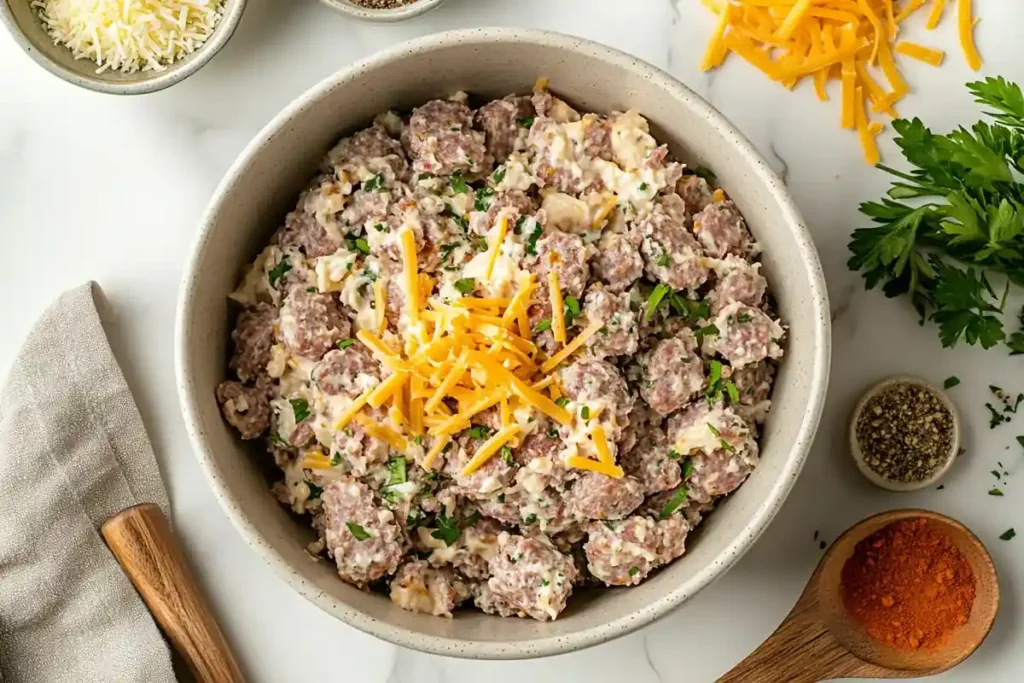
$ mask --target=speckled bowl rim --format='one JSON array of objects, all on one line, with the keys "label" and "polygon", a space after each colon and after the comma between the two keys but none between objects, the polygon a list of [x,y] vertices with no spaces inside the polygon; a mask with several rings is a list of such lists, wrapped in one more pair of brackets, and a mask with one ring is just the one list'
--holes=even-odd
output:
[{"label": "speckled bowl rim", "polygon": [[[784,184],[746,138],[706,101],[665,72],[633,56],[595,42],[548,31],[531,29],[481,28],[446,32],[414,39],[365,59],[323,80],[286,107],[244,149],[215,192],[204,216],[185,271],[177,314],[175,355],[179,395],[187,428],[197,456],[217,499],[246,542],[299,593],[328,613],[362,631],[401,646],[434,654],[479,659],[516,659],[554,655],[588,648],[634,631],[669,613],[725,573],[754,544],[780,509],[806,462],[822,412],[827,391],[831,354],[831,329],[825,277],[812,238]],[[666,595],[621,618],[567,635],[544,637],[510,643],[447,638],[413,631],[380,620],[324,593],[296,572],[242,513],[201,430],[202,408],[194,398],[192,361],[185,352],[195,273],[211,234],[212,218],[243,172],[270,137],[285,128],[293,117],[315,104],[331,90],[344,85],[366,70],[378,69],[405,55],[422,53],[460,43],[483,45],[512,42],[527,48],[540,45],[591,56],[654,82],[718,129],[722,137],[752,161],[755,182],[763,183],[786,217],[785,228],[791,231],[810,276],[806,285],[816,320],[812,327],[814,356],[806,359],[811,365],[807,404],[788,459],[773,486],[748,523],[712,563]]]},{"label": "speckled bowl rim", "polygon": [[415,18],[438,7],[443,4],[446,0],[420,0],[408,5],[392,9],[372,9],[356,7],[346,0],[319,0],[325,5],[336,11],[357,19],[370,22],[385,23],[393,23]]},{"label": "speckled bowl rim", "polygon": [[[848,428],[848,436],[850,452],[858,469],[867,480],[883,489],[894,492],[908,492],[917,491],[937,484],[947,473],[957,458],[961,442],[961,421],[956,405],[945,391],[933,384],[919,377],[908,375],[898,375],[884,378],[870,387],[862,394],[851,413]],[[950,451],[944,464],[929,478],[918,482],[908,483],[889,480],[871,469],[864,460],[864,456],[856,437],[856,423],[868,401],[890,386],[899,383],[914,384],[926,388],[934,393],[951,412],[953,419],[953,438]]]},{"label": "speckled bowl rim", "polygon": [[0,0],[0,19],[16,42],[30,58],[49,72],[67,82],[82,88],[106,94],[121,95],[138,95],[156,92],[177,84],[202,68],[227,44],[237,27],[246,6],[247,0],[236,0],[225,11],[210,37],[189,58],[178,65],[171,65],[163,72],[139,72],[131,76],[138,79],[130,82],[116,82],[105,79],[102,74],[83,75],[68,69],[54,61],[36,46],[22,30],[9,7],[9,2],[19,0]]}]

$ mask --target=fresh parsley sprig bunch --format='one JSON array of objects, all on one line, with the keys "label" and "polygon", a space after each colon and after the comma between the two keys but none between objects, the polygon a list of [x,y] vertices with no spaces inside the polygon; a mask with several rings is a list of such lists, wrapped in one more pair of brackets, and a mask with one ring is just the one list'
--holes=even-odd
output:
[{"label": "fresh parsley sprig bunch", "polygon": [[[859,210],[872,219],[876,226],[853,231],[849,268],[862,273],[868,289],[880,286],[887,296],[909,295],[922,319],[936,322],[943,346],[952,347],[961,340],[988,349],[1004,342],[1014,354],[1024,352],[1024,330],[1007,334],[1002,318],[1010,285],[1024,286],[1024,183],[1019,182],[1024,171],[1024,94],[1019,86],[1000,77],[966,84],[977,102],[991,109],[984,113],[991,119],[944,134],[935,134],[918,119],[894,121],[895,140],[913,169],[906,173],[881,164],[877,167],[898,178],[881,201],[863,203]],[[990,282],[993,273],[1005,277],[1006,283],[1001,294]],[[1024,310],[1017,319],[1024,329]]]}]

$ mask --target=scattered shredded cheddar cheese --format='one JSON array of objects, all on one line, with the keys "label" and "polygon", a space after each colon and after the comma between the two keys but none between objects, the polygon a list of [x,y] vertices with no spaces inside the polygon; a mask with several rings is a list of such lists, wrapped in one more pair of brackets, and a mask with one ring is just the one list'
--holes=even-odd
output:
[{"label": "scattered shredded cheddar cheese", "polygon": [[[782,86],[793,90],[805,76],[811,78],[817,99],[829,101],[828,85],[831,80],[839,80],[841,93],[840,122],[843,128],[857,131],[865,158],[870,163],[878,163],[878,150],[875,137],[882,128],[870,120],[870,112],[896,117],[895,104],[910,90],[893,58],[895,53],[936,66],[942,65],[944,51],[905,41],[896,43],[900,25],[928,2],[932,3],[926,26],[934,29],[941,20],[946,0],[700,0],[718,18],[700,63],[701,70],[717,69],[733,52]],[[974,42],[972,0],[956,0],[959,41],[970,69],[978,70],[983,63]],[[873,68],[880,69],[891,89],[887,91],[870,75]],[[870,108],[860,113],[865,99],[870,102]],[[864,116],[864,126],[857,122]]]},{"label": "scattered shredded cheddar cheese", "polygon": [[922,45],[907,41],[903,41],[896,45],[895,50],[898,53],[929,64],[933,66],[940,66],[944,57],[944,51],[927,47]]},{"label": "scattered shredded cheddar cheese", "polygon": [[555,341],[561,344],[565,344],[566,340],[566,333],[564,313],[564,302],[557,273],[553,271],[549,273],[548,280],[552,314],[551,321],[552,323],[551,328]]},{"label": "scattered shredded cheddar cheese", "polygon": [[[596,322],[569,340],[564,317],[555,316],[563,347],[549,358],[531,339],[526,311],[534,302],[533,296],[538,287],[534,274],[526,273],[519,278],[517,291],[510,297],[463,297],[449,303],[431,295],[435,283],[417,270],[414,233],[406,228],[398,235],[404,269],[400,282],[408,295],[403,314],[403,323],[397,331],[384,326],[358,330],[355,337],[391,374],[345,406],[333,427],[339,431],[353,421],[394,451],[405,453],[426,469],[434,468],[457,434],[472,427],[472,419],[488,409],[498,408],[501,428],[474,453],[461,471],[470,475],[506,446],[517,447],[529,432],[523,410],[545,416],[561,425],[570,425],[577,417],[555,401],[563,394],[558,384],[557,368],[572,357],[601,326]],[[603,427],[595,421],[601,410],[592,408],[588,425],[597,460],[566,452],[566,463],[579,461],[582,468],[621,478],[622,470],[615,464],[614,447],[608,443]],[[565,316],[557,275],[549,279],[553,306]],[[307,459],[311,468],[330,468],[329,459],[313,455]],[[507,223],[502,223],[491,246],[492,255],[498,252]],[[375,288],[375,304],[383,310],[379,292],[387,289]],[[387,419],[367,411],[386,409]]]}]

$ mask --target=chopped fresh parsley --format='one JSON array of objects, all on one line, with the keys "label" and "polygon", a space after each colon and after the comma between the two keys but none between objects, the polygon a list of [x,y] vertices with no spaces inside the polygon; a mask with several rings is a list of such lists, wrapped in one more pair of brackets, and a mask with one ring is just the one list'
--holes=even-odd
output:
[{"label": "chopped fresh parsley", "polygon": [[572,325],[574,319],[580,315],[581,311],[580,303],[576,297],[569,296],[564,299],[564,321],[567,328]]},{"label": "chopped fresh parsley", "polygon": [[393,486],[408,482],[407,471],[407,464],[405,456],[398,456],[390,459],[387,466],[389,473],[389,479],[386,486]]},{"label": "chopped fresh parsley", "polygon": [[330,465],[333,467],[338,466],[341,462],[341,457],[340,453],[336,452],[331,455],[330,461]]},{"label": "chopped fresh parsley", "polygon": [[308,488],[310,492],[308,499],[313,500],[318,499],[322,496],[323,488],[314,483],[310,482],[306,482]]},{"label": "chopped fresh parsley", "polygon": [[1011,418],[998,410],[990,403],[986,403],[985,406],[988,410],[990,414],[990,420],[989,425],[991,429],[1011,420]]},{"label": "chopped fresh parsley", "polygon": [[531,128],[535,121],[535,117],[529,117],[517,118],[517,124],[523,127],[527,128]]},{"label": "chopped fresh parsley", "polygon": [[524,524],[529,525],[537,523],[537,516],[532,513],[524,519]]},{"label": "chopped fresh parsley", "polygon": [[653,290],[648,298],[644,316],[644,320],[650,320],[666,296],[672,291],[670,286],[660,282]]},{"label": "chopped fresh parsley", "polygon": [[541,583],[542,587],[546,587],[550,585],[550,582],[546,579],[541,579]]},{"label": "chopped fresh parsley", "polygon": [[668,294],[670,306],[675,312],[678,315],[685,318],[687,323],[692,323],[699,319],[707,319],[710,315],[710,306],[708,302],[704,300],[692,300],[684,297],[673,291]]},{"label": "chopped fresh parsley", "polygon": [[569,402],[569,397],[562,396],[555,400],[556,406],[564,408]]},{"label": "chopped fresh parsley", "polygon": [[316,288],[311,286],[312,287],[307,287],[306,290],[307,293],[314,293],[318,290]]},{"label": "chopped fresh parsley", "polygon": [[528,237],[527,240],[526,253],[530,255],[536,255],[537,253],[536,246],[537,248],[537,243],[543,232],[543,228],[539,222],[534,222],[534,229]]},{"label": "chopped fresh parsley", "polygon": [[349,238],[346,240],[348,249],[351,251],[358,251],[368,255],[370,252],[369,244],[365,238]]},{"label": "chopped fresh parsley", "polygon": [[513,232],[517,235],[521,233],[522,228],[526,220],[526,216],[520,216],[516,221],[513,228]]},{"label": "chopped fresh parsley", "polygon": [[639,573],[639,568],[634,566],[628,570],[630,577],[634,576]]},{"label": "chopped fresh parsley", "polygon": [[346,522],[347,528],[358,541],[363,541],[371,538],[371,534],[362,526],[353,522]]},{"label": "chopped fresh parsley", "polygon": [[275,286],[278,280],[286,273],[292,269],[292,268],[286,259],[283,259],[275,265],[268,273],[268,281],[271,287]]},{"label": "chopped fresh parsley", "polygon": [[681,459],[683,456],[677,451],[673,448],[674,449],[670,449],[667,455],[670,459],[677,460]]},{"label": "chopped fresh parsley", "polygon": [[379,232],[383,232],[385,231],[385,227],[383,223],[378,222],[373,225],[374,229],[378,231]]},{"label": "chopped fresh parsley", "polygon": [[461,535],[463,529],[471,527],[479,520],[481,516],[479,512],[475,512],[465,519],[460,526],[457,520],[447,517],[446,510],[442,507],[435,519],[436,529],[431,533],[431,537],[442,541],[449,547],[455,543]]},{"label": "chopped fresh parsley", "polygon": [[487,211],[490,207],[495,192],[492,188],[484,187],[476,191],[474,205],[475,210],[480,211]]},{"label": "chopped fresh parsley", "polygon": [[464,178],[463,174],[459,173],[456,173],[451,176],[450,181],[451,186],[454,192],[458,194],[469,192],[470,189]]},{"label": "chopped fresh parsley", "polygon": [[447,517],[446,510],[442,507],[435,520],[436,529],[431,533],[431,537],[442,541],[449,547],[455,543],[461,535],[461,530],[455,520]]},{"label": "chopped fresh parsley", "polygon": [[407,516],[406,521],[407,531],[412,531],[421,525],[425,517],[422,511],[418,508],[412,508]]},{"label": "chopped fresh parsley", "polygon": [[737,315],[737,321],[740,323],[748,323],[753,319],[751,315],[744,312]]},{"label": "chopped fresh parsley", "polygon": [[504,179],[506,174],[506,170],[504,166],[497,169],[492,175],[492,179],[496,184],[500,184]]},{"label": "chopped fresh parsley", "polygon": [[1016,535],[1015,528],[1010,528],[998,537],[999,539],[1005,541],[1009,541],[1013,539]]},{"label": "chopped fresh parsley", "polygon": [[706,393],[706,398],[709,403],[714,401],[720,398],[722,394],[723,388],[720,384],[722,380],[722,365],[720,361],[716,360],[710,360],[709,369],[708,385]]},{"label": "chopped fresh parsley", "polygon": [[472,425],[469,430],[469,433],[472,438],[479,440],[484,440],[490,437],[493,431],[488,427],[484,425]]},{"label": "chopped fresh parsley", "polygon": [[308,401],[304,398],[297,398],[288,400],[293,410],[294,419],[295,423],[299,423],[309,417],[311,413],[310,413]]},{"label": "chopped fresh parsley", "polygon": [[682,471],[681,476],[684,481],[689,478],[692,474],[694,470],[693,457],[686,456],[681,463],[681,469]]},{"label": "chopped fresh parsley", "polygon": [[507,445],[500,448],[500,457],[506,464],[510,466],[514,464],[514,461],[511,448]]},{"label": "chopped fresh parsley", "polygon": [[719,334],[719,330],[716,325],[710,324],[694,330],[694,335],[698,341],[702,340],[706,336],[713,336]]},{"label": "chopped fresh parsley", "polygon": [[646,182],[642,182],[637,189],[641,192],[645,192],[648,188],[648,184]]},{"label": "chopped fresh parsley", "polygon": [[367,192],[382,191],[387,188],[384,185],[385,177],[381,174],[377,174],[370,179],[363,182],[362,189]]},{"label": "chopped fresh parsley", "polygon": [[458,243],[452,242],[441,244],[439,251],[439,259],[443,266],[447,264],[453,250],[459,246]]},{"label": "chopped fresh parsley", "polygon": [[455,289],[464,295],[470,295],[475,291],[476,285],[475,278],[462,278],[456,281],[454,284]]},{"label": "chopped fresh parsley", "polygon": [[992,496],[996,496],[1000,497],[1004,496],[1004,492],[1001,490],[997,488],[993,488],[988,491],[988,495]]},{"label": "chopped fresh parsley", "polygon": [[663,250],[660,255],[656,258],[655,262],[657,266],[664,267],[668,267],[671,263],[671,259],[668,253]]},{"label": "chopped fresh parsley", "polygon": [[588,406],[583,406],[580,413],[583,420],[590,420],[590,410]]},{"label": "chopped fresh parsley", "polygon": [[431,179],[435,177],[434,174],[425,172],[417,174],[417,181],[421,181]]},{"label": "chopped fresh parsley", "polygon": [[356,340],[350,339],[344,339],[337,342],[338,349],[343,350],[348,348],[354,344]]},{"label": "chopped fresh parsley", "polygon": [[423,443],[423,436],[421,435],[415,435],[413,439],[414,444],[418,445],[422,445]]},{"label": "chopped fresh parsley", "polygon": [[535,336],[541,333],[550,329],[552,324],[551,319],[546,318],[539,321],[534,327],[532,331]]},{"label": "chopped fresh parsley", "polygon": [[663,507],[660,513],[661,519],[667,519],[683,505],[687,499],[688,493],[688,486],[684,484],[678,487]]},{"label": "chopped fresh parsley", "polygon": [[944,389],[950,389],[960,384],[961,382],[959,378],[955,376],[950,376],[945,380],[944,385]]}]

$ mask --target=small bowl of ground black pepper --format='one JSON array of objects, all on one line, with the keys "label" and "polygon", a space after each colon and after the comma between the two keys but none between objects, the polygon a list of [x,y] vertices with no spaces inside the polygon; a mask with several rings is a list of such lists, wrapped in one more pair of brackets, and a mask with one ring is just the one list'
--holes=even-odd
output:
[{"label": "small bowl of ground black pepper", "polygon": [[413,18],[441,5],[445,0],[320,0],[326,5],[352,17],[368,21],[385,22],[395,22]]},{"label": "small bowl of ground black pepper", "polygon": [[875,385],[862,396],[853,411],[849,435],[852,454],[860,472],[874,484],[891,491],[905,492],[918,490],[935,484],[944,476],[957,456],[960,444],[960,422],[955,406],[944,392],[919,378],[902,376],[887,379]]}]

